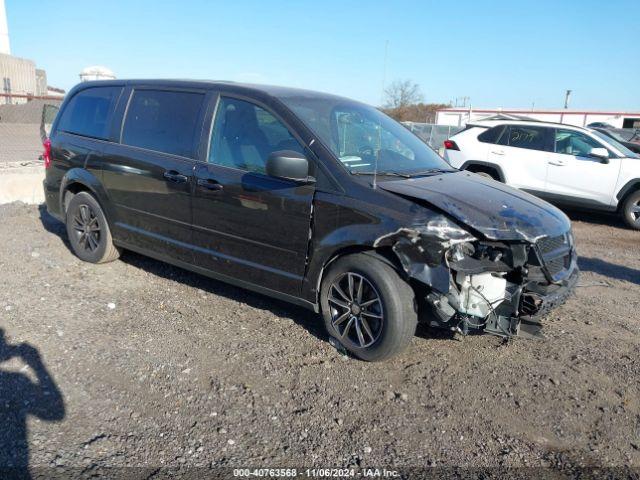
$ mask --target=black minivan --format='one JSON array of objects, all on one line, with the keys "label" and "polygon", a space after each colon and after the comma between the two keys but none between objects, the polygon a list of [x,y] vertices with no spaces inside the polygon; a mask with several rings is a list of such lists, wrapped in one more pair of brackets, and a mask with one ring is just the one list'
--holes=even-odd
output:
[{"label": "black minivan", "polygon": [[475,174],[454,169],[409,130],[371,106],[328,94],[287,88],[200,81],[129,80],[82,83],[67,95],[45,144],[46,177],[44,184],[48,212],[65,223],[72,248],[83,261],[99,263],[115,260],[124,248],[227,282],[307,307],[321,313],[329,333],[358,358],[378,361],[402,350],[411,341],[418,321],[466,334],[481,331],[509,338],[538,326],[540,316],[569,296],[578,277],[577,261],[570,221],[561,211],[537,198]]}]

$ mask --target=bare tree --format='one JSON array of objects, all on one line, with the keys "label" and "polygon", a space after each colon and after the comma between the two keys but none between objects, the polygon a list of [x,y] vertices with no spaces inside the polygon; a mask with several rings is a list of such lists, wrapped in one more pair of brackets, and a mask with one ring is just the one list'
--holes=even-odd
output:
[{"label": "bare tree", "polygon": [[394,80],[384,91],[385,107],[391,109],[403,108],[404,107],[421,102],[423,100],[423,96],[418,85],[410,80]]}]

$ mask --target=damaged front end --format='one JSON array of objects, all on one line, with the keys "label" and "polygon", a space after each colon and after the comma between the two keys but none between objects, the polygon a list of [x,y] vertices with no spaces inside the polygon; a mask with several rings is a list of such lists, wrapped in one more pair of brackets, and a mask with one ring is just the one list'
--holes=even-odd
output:
[{"label": "damaged front end", "polygon": [[466,335],[472,331],[479,331],[510,338],[522,333],[536,334],[540,326],[538,318],[549,310],[562,303],[571,294],[578,277],[577,259],[571,230],[560,235],[526,239],[493,241],[476,237],[443,215],[439,215],[424,225],[402,229],[377,239],[374,247],[390,247],[396,255],[409,279],[424,287],[421,317],[432,326],[458,331]]}]

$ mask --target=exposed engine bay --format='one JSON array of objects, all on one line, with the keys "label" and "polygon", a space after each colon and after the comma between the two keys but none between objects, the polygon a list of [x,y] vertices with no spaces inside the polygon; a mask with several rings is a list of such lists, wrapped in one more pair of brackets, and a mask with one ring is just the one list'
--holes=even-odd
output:
[{"label": "exposed engine bay", "polygon": [[426,225],[412,229],[406,228],[377,239],[376,246],[390,246],[400,261],[409,279],[426,286],[422,310],[427,310],[426,315],[420,315],[432,326],[450,329],[466,335],[473,331],[481,331],[505,337],[517,336],[522,330],[534,335],[540,327],[538,318],[551,308],[563,302],[570,295],[578,277],[573,237],[570,230],[559,236],[513,241],[495,241],[479,239],[441,215]]}]

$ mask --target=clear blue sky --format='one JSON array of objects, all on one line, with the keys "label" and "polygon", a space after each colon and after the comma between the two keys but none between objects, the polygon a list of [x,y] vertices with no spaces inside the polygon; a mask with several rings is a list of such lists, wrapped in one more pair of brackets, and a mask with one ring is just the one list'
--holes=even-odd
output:
[{"label": "clear blue sky", "polygon": [[446,102],[457,97],[469,96],[474,107],[515,107],[562,108],[565,88],[574,90],[571,107],[589,109],[640,110],[640,0],[551,0],[359,1],[337,0],[294,1],[192,0],[173,1],[129,0],[6,0],[13,55],[34,59],[39,67],[47,69],[49,84],[67,89],[75,84],[82,67],[99,64],[111,68],[119,78],[145,78],[149,77],[221,79],[302,87],[341,94],[373,104],[380,104],[383,79],[385,42],[389,42],[386,80],[409,79],[419,84],[427,102]]}]

